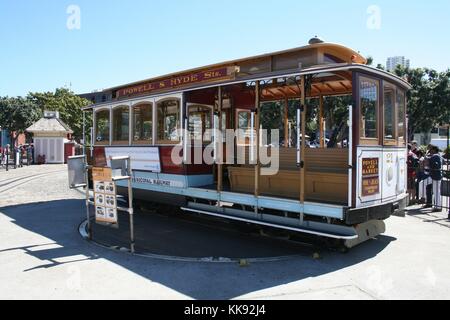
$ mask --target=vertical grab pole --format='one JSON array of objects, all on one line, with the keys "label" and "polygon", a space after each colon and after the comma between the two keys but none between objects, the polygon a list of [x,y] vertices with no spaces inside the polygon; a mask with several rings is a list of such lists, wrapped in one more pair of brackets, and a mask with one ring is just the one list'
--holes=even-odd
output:
[{"label": "vertical grab pole", "polygon": [[349,177],[348,190],[348,205],[350,209],[352,206],[352,193],[353,171],[353,119],[353,106],[349,104],[349,118],[348,125],[349,129],[348,146],[348,173]]},{"label": "vertical grab pole", "polygon": [[259,180],[260,172],[259,145],[259,115],[260,93],[260,81],[256,81],[255,86],[255,110],[251,114],[251,163],[255,163],[255,170],[254,187],[255,205],[254,209],[255,217],[257,218],[259,213],[258,200],[260,193],[260,184]]},{"label": "vertical grab pole", "polygon": [[[450,159],[450,123],[447,128],[447,146],[446,153],[447,165],[446,170],[447,174],[450,173],[450,167],[449,163]],[[450,219],[450,197],[447,197],[448,219]],[[447,189],[449,185],[449,184],[447,180]],[[447,191],[448,193],[448,190]]]},{"label": "vertical grab pole", "polygon": [[296,123],[297,129],[297,166],[300,167],[301,165],[301,137],[300,139],[301,131],[301,105],[298,105],[297,108],[297,125]]},{"label": "vertical grab pole", "polygon": [[301,143],[300,166],[300,201],[303,205],[305,201],[305,163],[306,141],[306,105],[305,80],[305,76],[302,76],[301,79],[301,118]]},{"label": "vertical grab pole", "polygon": [[284,103],[284,128],[285,126],[284,144],[285,148],[289,148],[290,146],[290,140],[289,127],[290,129],[289,122],[289,100],[286,96],[285,98]]},{"label": "vertical grab pole", "polygon": [[85,111],[83,111],[83,121],[82,119],[83,123],[83,155],[86,155],[86,130],[85,132],[86,126],[85,122],[86,118],[85,115]]},{"label": "vertical grab pole", "polygon": [[91,133],[90,146],[90,153],[91,159],[93,158],[94,146],[94,128],[91,128],[90,133]]},{"label": "vertical grab pole", "polygon": [[252,111],[251,113],[250,128],[250,162],[252,165],[255,161],[254,152],[254,133],[253,129],[254,129],[255,116],[255,112]]},{"label": "vertical grab pole", "polygon": [[89,186],[89,167],[87,163],[87,158],[85,154],[84,158],[85,164],[85,177],[86,185],[85,189],[86,205],[87,224],[88,236],[89,240],[92,240],[92,227],[90,213],[90,206],[89,199],[90,201]]},{"label": "vertical grab pole", "polygon": [[319,112],[320,133],[320,148],[325,148],[325,137],[326,139],[325,132],[325,126],[323,109],[324,105],[324,99],[322,95],[320,95]]},{"label": "vertical grab pole", "polygon": [[[217,167],[218,173],[217,190],[219,193],[222,192],[223,188],[223,140],[219,141],[215,141],[215,143],[219,144],[219,156],[217,159],[218,166]],[[218,110],[219,114],[218,125],[218,130],[220,133],[220,137],[222,140],[223,135],[222,118],[223,117],[222,112],[223,107],[222,94],[222,88],[220,85],[218,88]]]},{"label": "vertical grab pole", "polygon": [[129,207],[128,212],[129,210],[130,234],[130,245],[131,253],[134,254],[135,252],[135,247],[134,226],[134,217],[133,200],[132,179],[131,161],[131,157],[128,157],[127,161],[128,181],[128,191]]},{"label": "vertical grab pole", "polygon": [[[259,152],[259,115],[260,93],[260,83],[261,82],[257,81],[255,87],[255,110],[253,118],[254,118],[254,128],[255,128],[254,132],[252,127],[252,131],[256,136],[254,139],[255,144],[254,149],[255,155],[254,155],[256,163],[255,170],[255,196],[258,197],[260,193],[259,186],[260,165]],[[258,210],[257,205],[256,207],[256,213]]]}]

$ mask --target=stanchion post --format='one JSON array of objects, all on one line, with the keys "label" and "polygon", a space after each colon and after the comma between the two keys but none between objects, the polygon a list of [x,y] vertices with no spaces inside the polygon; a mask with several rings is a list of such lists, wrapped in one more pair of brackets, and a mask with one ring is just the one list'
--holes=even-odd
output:
[{"label": "stanchion post", "polygon": [[90,203],[89,184],[89,167],[87,163],[87,159],[86,155],[84,156],[85,162],[85,175],[86,185],[85,189],[86,203],[87,226],[88,236],[89,240],[92,240],[92,229],[90,213]]},{"label": "stanchion post", "polygon": [[127,160],[128,180],[128,188],[129,208],[130,230],[130,245],[131,253],[134,254],[135,252],[135,248],[134,227],[134,217],[133,200],[132,179],[131,161],[131,157],[130,156]]}]

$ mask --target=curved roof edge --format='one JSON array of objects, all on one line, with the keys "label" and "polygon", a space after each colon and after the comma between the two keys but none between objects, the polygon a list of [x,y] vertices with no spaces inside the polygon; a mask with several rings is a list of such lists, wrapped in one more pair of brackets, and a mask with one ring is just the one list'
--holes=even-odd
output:
[{"label": "curved roof edge", "polygon": [[298,47],[290,49],[257,55],[233,60],[225,61],[213,64],[189,69],[172,73],[162,75],[116,86],[103,90],[103,92],[108,91],[113,91],[121,88],[159,80],[163,78],[166,78],[174,76],[178,76],[198,71],[204,69],[214,68],[219,66],[228,65],[251,60],[255,60],[272,56],[295,52],[298,51],[303,51],[311,49],[320,49],[338,52],[344,56],[348,56],[347,60],[343,61],[349,63],[353,62],[360,64],[367,64],[367,59],[358,52],[348,47],[338,44],[325,42]]}]

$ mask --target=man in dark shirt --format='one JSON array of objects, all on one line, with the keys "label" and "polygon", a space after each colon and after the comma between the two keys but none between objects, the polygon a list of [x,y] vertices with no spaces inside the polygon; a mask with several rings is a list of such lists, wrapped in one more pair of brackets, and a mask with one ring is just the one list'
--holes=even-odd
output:
[{"label": "man in dark shirt", "polygon": [[429,161],[430,165],[430,176],[432,180],[433,190],[433,212],[440,212],[442,209],[441,186],[441,182],[443,178],[442,169],[442,158],[439,153],[439,148],[433,145],[430,150],[430,154],[431,156]]}]

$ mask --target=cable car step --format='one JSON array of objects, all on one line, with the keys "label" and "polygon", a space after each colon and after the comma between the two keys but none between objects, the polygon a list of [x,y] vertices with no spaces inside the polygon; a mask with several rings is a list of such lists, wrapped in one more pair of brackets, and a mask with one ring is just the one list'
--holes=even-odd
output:
[{"label": "cable car step", "polygon": [[182,207],[181,209],[186,212],[191,212],[227,219],[249,223],[264,226],[287,230],[302,233],[337,239],[348,240],[353,240],[358,239],[358,232],[354,227],[329,224],[316,222],[306,221],[302,224],[300,220],[296,219],[271,215],[265,214],[257,214],[253,212],[209,205],[190,202],[187,207]]}]

